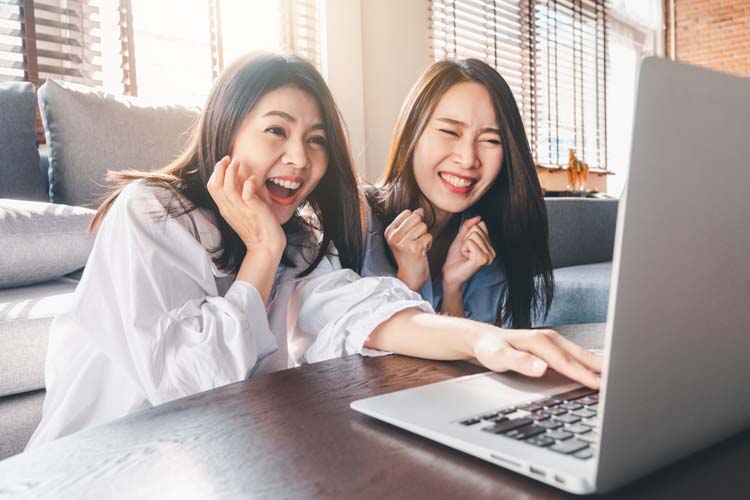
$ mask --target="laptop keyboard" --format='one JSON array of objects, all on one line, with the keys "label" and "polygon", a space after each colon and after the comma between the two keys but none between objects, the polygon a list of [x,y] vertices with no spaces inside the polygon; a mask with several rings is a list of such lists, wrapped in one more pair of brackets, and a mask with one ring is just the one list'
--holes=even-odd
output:
[{"label": "laptop keyboard", "polygon": [[491,411],[461,420],[460,425],[473,426],[486,432],[525,442],[531,445],[568,455],[584,460],[594,458],[597,453],[597,444],[599,435],[598,392],[584,387],[519,406]]}]

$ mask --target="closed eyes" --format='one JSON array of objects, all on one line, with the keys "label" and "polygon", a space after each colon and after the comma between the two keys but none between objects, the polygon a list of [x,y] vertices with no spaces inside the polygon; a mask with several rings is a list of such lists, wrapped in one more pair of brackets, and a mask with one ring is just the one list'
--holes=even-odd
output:
[{"label": "closed eyes", "polygon": [[[492,138],[487,138],[485,139],[480,139],[479,142],[489,143],[493,145],[501,145],[502,143],[500,139]],[[453,130],[440,128],[442,129],[437,129],[441,132],[453,137],[460,138],[460,134]]]}]

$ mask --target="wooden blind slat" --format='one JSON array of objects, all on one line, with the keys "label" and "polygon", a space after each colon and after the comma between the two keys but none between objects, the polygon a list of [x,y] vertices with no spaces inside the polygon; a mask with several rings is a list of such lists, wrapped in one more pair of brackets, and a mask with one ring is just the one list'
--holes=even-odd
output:
[{"label": "wooden blind slat", "polygon": [[538,161],[563,165],[567,163],[567,147],[576,148],[579,155],[593,167],[606,168],[606,107],[607,65],[606,0],[431,0],[429,4],[428,14],[431,27],[431,49],[435,59],[447,57],[477,57],[492,65],[506,78],[514,93],[523,117],[532,151]]},{"label": "wooden blind slat", "polygon": [[320,41],[321,37],[320,30],[321,25],[319,0],[285,0],[283,5],[284,13],[284,24],[282,28],[284,32],[284,48],[305,58],[319,69],[321,68]]}]

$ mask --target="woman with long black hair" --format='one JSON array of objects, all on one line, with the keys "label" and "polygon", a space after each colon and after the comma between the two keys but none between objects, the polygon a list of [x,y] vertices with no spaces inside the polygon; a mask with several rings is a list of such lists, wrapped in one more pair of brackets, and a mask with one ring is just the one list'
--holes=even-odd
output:
[{"label": "woman with long black hair", "polygon": [[518,328],[529,328],[535,317],[545,317],[553,296],[554,284],[548,245],[547,217],[542,193],[518,108],[508,84],[492,67],[476,59],[437,62],[427,69],[413,87],[402,108],[399,116],[383,181],[378,186],[367,188],[367,197],[372,210],[363,275],[395,275],[432,304],[436,311],[489,323]]}]

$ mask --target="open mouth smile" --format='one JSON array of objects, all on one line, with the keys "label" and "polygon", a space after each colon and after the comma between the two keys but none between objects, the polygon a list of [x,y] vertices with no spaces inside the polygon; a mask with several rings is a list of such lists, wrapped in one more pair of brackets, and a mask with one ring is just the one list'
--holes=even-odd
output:
[{"label": "open mouth smile", "polygon": [[278,176],[266,180],[265,185],[271,199],[276,204],[287,206],[294,203],[304,182],[301,178],[294,176]]},{"label": "open mouth smile", "polygon": [[477,182],[477,179],[472,179],[445,172],[439,172],[438,174],[442,182],[451,192],[461,194],[469,192]]}]

